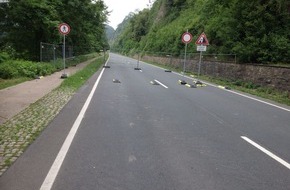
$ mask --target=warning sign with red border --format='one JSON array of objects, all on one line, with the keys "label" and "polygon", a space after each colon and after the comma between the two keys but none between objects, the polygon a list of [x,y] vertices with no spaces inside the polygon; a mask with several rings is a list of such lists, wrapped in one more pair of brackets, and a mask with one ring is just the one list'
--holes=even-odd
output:
[{"label": "warning sign with red border", "polygon": [[209,45],[209,43],[205,33],[203,32],[198,38],[195,43],[197,45],[206,45],[204,46]]}]

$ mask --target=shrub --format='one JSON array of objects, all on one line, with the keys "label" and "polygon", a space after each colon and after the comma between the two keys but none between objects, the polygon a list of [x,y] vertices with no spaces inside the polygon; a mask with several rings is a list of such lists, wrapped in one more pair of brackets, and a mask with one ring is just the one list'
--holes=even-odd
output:
[{"label": "shrub", "polygon": [[9,59],[9,57],[8,53],[4,52],[0,52],[0,63],[1,63]]},{"label": "shrub", "polygon": [[17,68],[14,67],[7,64],[1,64],[0,67],[0,78],[5,79],[9,79],[18,77],[19,75]]},{"label": "shrub", "polygon": [[8,79],[20,77],[26,77],[33,78],[38,75],[39,76],[44,75],[48,75],[53,73],[56,69],[53,65],[46,63],[39,63],[28,61],[18,60],[14,60],[12,61],[7,61],[1,64],[0,67],[0,78],[4,79]]}]

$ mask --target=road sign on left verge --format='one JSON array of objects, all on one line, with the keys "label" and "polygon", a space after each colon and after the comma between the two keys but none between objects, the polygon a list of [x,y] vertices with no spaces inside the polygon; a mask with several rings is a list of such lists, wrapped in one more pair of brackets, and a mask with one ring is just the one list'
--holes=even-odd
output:
[{"label": "road sign on left verge", "polygon": [[66,35],[70,33],[70,26],[69,25],[65,23],[61,23],[58,28],[60,33],[64,35]]}]

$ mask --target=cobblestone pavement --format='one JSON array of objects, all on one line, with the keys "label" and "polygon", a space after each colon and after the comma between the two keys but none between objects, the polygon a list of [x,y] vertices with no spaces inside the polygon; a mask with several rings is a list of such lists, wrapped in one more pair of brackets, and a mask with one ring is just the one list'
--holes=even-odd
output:
[{"label": "cobblestone pavement", "polygon": [[39,134],[48,124],[59,112],[70,99],[74,92],[68,89],[64,90],[56,89],[51,92],[36,102],[34,103],[7,122],[0,126],[0,176],[4,173],[13,162],[21,155],[28,145],[36,139]]},{"label": "cobblestone pavement", "polygon": [[[60,81],[58,85],[50,85],[49,91],[49,92],[46,91],[42,92],[44,96],[39,97],[39,95],[33,96],[33,91],[39,90],[35,85],[46,85],[47,88],[49,85],[43,81],[44,82],[39,82],[29,87],[31,94],[27,95],[33,97],[34,103],[28,105],[19,112],[19,108],[13,112],[17,115],[15,115],[8,120],[2,124],[0,124],[0,177],[11,165],[25,150],[37,137],[42,131],[53,119],[66,104],[70,99],[74,93],[72,89],[55,88],[62,83]],[[74,73],[78,70],[82,69],[89,63],[93,61],[94,59],[81,64],[77,68],[72,68],[71,73]],[[26,93],[18,89],[17,93],[22,93]],[[26,95],[22,96],[23,100],[28,97]],[[47,80],[51,82],[49,83],[54,83],[54,80]],[[9,110],[9,106],[2,109]],[[20,88],[18,85],[14,88]],[[13,106],[13,103],[8,105]]]}]

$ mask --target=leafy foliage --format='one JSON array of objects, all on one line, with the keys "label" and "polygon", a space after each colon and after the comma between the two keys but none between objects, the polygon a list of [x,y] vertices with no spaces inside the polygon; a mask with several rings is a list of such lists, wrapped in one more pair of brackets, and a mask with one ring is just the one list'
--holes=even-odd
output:
[{"label": "leafy foliage", "polygon": [[[283,0],[267,0],[263,1],[255,0],[251,1],[237,0],[222,1],[218,0],[157,0],[151,9],[145,9],[142,11],[132,14],[123,21],[127,24],[121,24],[122,28],[117,28],[118,33],[112,49],[128,53],[134,51],[143,51],[165,52],[177,54],[181,54],[185,46],[181,41],[181,35],[188,29],[195,40],[203,31],[207,34],[210,44],[208,49],[209,53],[228,53],[237,54],[239,62],[270,63],[289,63],[290,57],[290,5],[289,1]],[[187,49],[192,52],[195,51],[195,43],[191,43]]]},{"label": "leafy foliage", "polygon": [[4,79],[8,79],[22,77],[34,78],[36,76],[41,76],[48,75],[54,72],[56,69],[53,65],[46,63],[37,63],[29,61],[17,60],[13,61],[9,60],[11,61],[7,61],[0,64],[0,78]]},{"label": "leafy foliage", "polygon": [[33,60],[39,60],[39,50],[40,42],[47,42],[55,44],[62,44],[62,38],[58,31],[58,25],[63,22],[68,23],[71,27],[71,32],[67,35],[66,40],[68,44],[74,46],[74,51],[83,54],[102,49],[104,46],[109,47],[105,37],[104,24],[107,18],[107,9],[102,0],[95,1],[87,0],[52,0],[48,1],[44,0],[27,0],[23,1],[15,0],[9,0],[9,6],[1,6],[0,22],[1,28],[0,33],[0,37],[5,43],[0,43],[0,49],[3,49],[7,44],[15,49],[17,53],[16,56],[19,58]]}]

